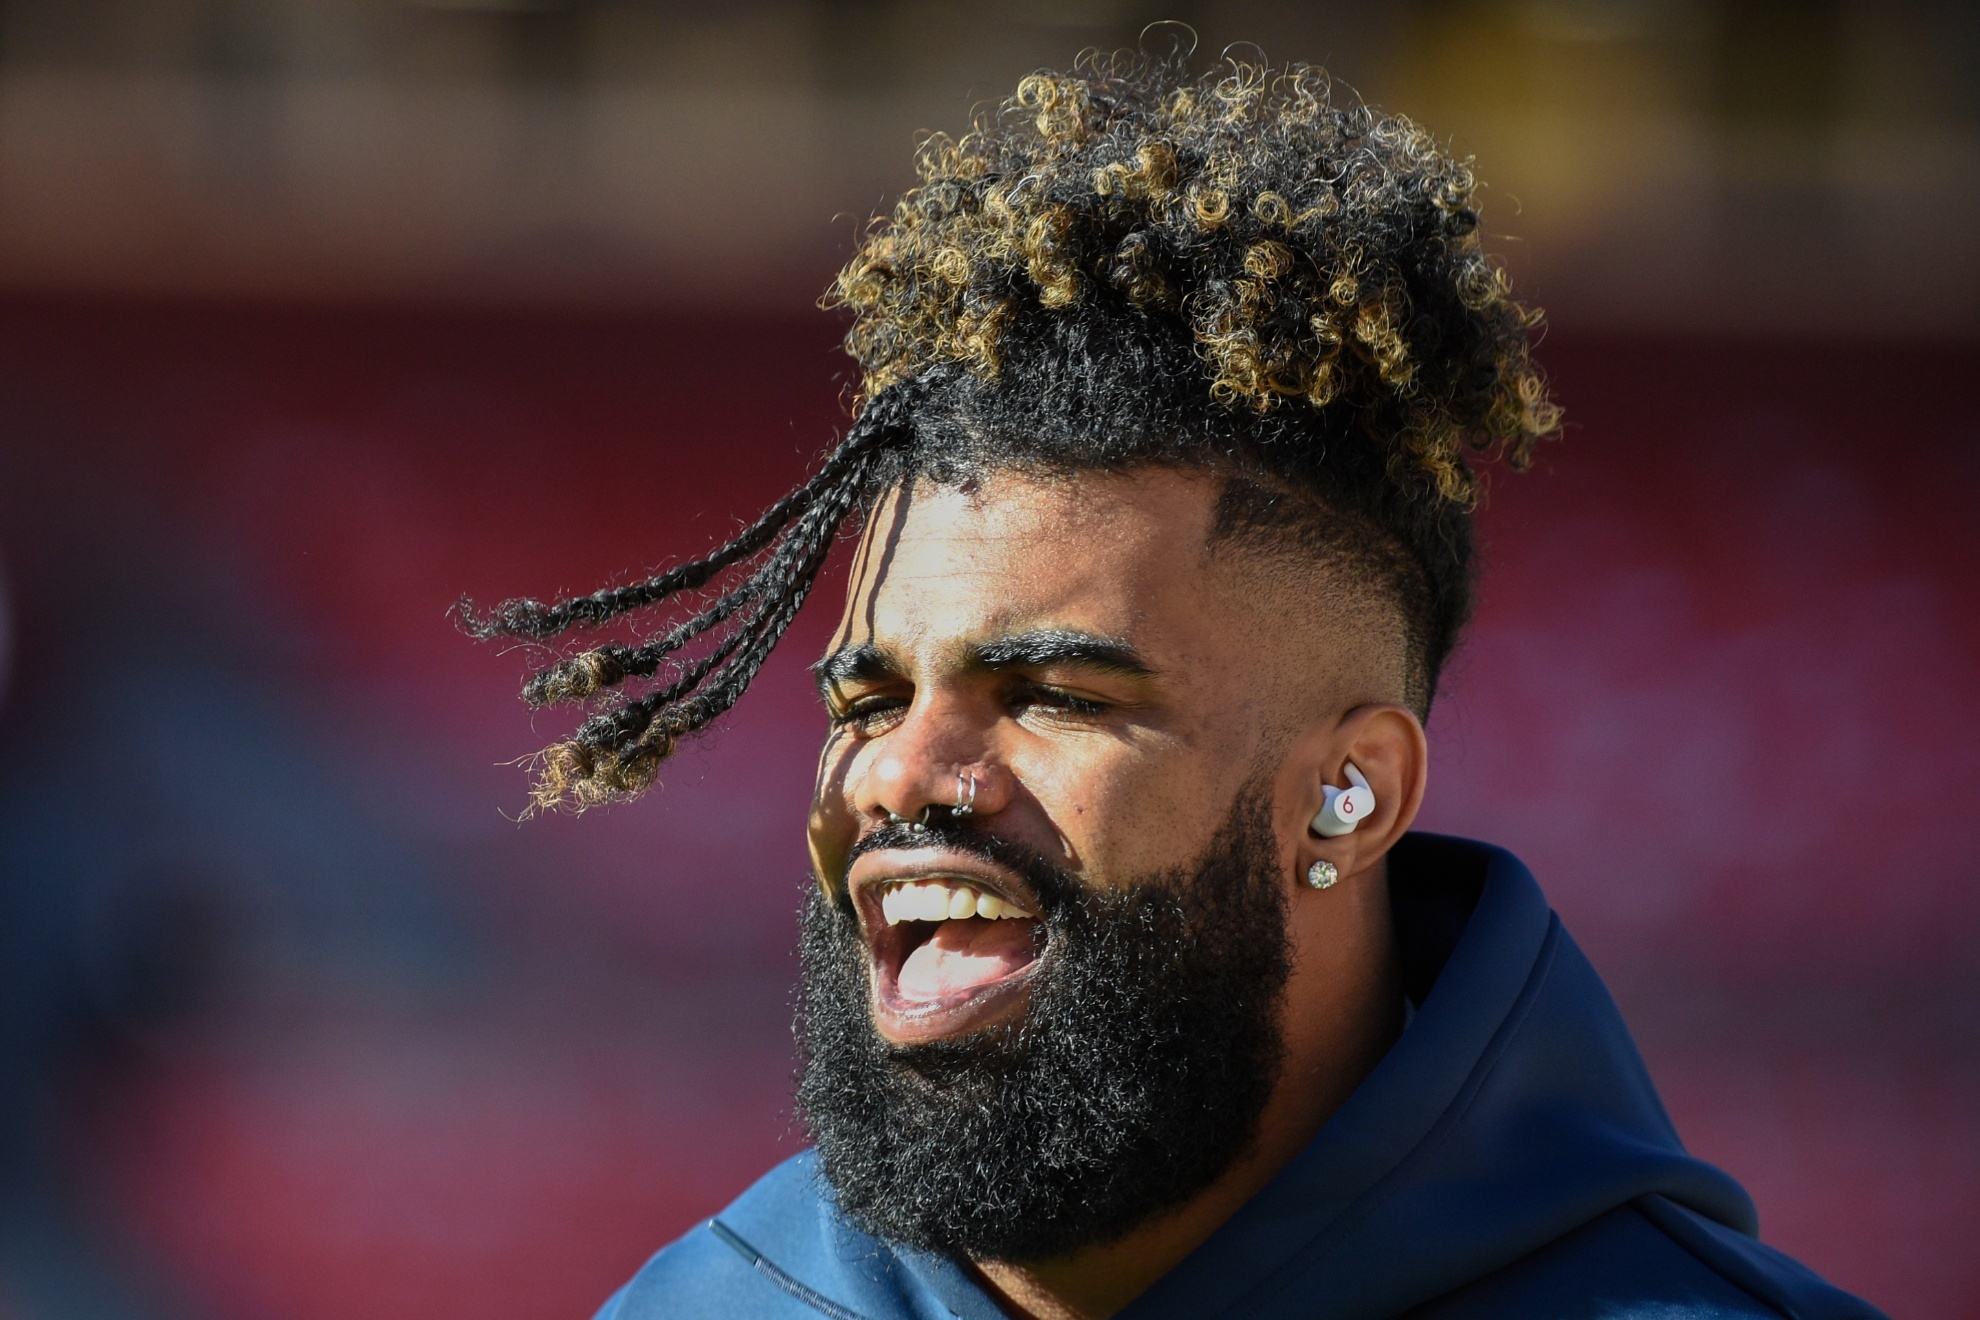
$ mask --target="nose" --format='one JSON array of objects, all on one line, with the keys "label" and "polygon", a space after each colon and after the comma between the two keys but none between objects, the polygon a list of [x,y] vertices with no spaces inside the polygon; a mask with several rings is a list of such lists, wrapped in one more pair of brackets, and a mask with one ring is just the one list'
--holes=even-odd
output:
[{"label": "nose", "polygon": [[989,817],[1002,810],[1011,797],[1009,772],[1003,767],[980,761],[954,765],[950,772],[934,776],[916,775],[894,758],[882,757],[868,780],[880,780],[880,790],[861,802],[862,812],[885,819],[926,821],[931,812],[945,812],[956,817]]},{"label": "nose", "polygon": [[932,810],[964,817],[990,817],[1007,808],[1015,793],[1015,780],[1009,769],[976,749],[946,748],[911,719],[887,737],[855,787],[854,802],[859,812],[877,823],[890,819],[926,820]]}]

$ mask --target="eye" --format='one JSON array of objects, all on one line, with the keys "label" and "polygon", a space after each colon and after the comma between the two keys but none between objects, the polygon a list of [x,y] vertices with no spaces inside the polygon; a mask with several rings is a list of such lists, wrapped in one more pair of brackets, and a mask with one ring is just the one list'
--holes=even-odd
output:
[{"label": "eye", "polygon": [[1105,714],[1110,709],[1108,705],[1047,684],[1032,683],[1025,686],[1016,693],[1014,704],[1024,708],[1039,709],[1050,713],[1082,717],[1092,717]]},{"label": "eye", "polygon": [[874,694],[855,699],[830,712],[833,729],[849,731],[863,737],[869,737],[883,731],[897,720],[909,703],[903,698],[884,694]]}]

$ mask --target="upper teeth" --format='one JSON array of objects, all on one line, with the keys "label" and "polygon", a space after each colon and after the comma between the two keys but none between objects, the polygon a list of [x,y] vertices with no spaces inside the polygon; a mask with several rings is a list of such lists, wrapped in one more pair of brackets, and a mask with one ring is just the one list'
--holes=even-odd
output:
[{"label": "upper teeth", "polygon": [[925,881],[890,886],[880,897],[883,914],[889,926],[905,921],[938,921],[976,917],[991,919],[1030,919],[1030,914],[996,895],[959,882]]}]

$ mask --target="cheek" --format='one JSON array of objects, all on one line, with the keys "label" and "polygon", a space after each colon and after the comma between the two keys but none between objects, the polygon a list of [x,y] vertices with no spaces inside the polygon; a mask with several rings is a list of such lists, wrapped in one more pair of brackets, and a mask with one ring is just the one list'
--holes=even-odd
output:
[{"label": "cheek", "polygon": [[1197,855],[1228,813],[1231,788],[1218,782],[1210,763],[1173,744],[1154,751],[1116,746],[1031,766],[1026,785],[1061,833],[1072,855],[1066,860],[1097,882],[1130,881]]},{"label": "cheek", "polygon": [[850,793],[858,769],[854,764],[858,747],[853,740],[838,736],[829,737],[821,750],[814,786],[813,800],[814,812],[822,807],[845,811],[850,809]]},{"label": "cheek", "polygon": [[821,878],[836,875],[843,869],[845,853],[849,850],[857,829],[857,812],[851,796],[860,768],[858,764],[858,744],[846,739],[830,740],[821,753],[807,827],[808,840],[814,866]]}]

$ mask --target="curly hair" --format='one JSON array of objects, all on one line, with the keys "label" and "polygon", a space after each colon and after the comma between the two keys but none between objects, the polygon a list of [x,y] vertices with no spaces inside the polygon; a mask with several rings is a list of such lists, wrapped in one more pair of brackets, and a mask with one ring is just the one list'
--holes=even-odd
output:
[{"label": "curly hair", "polygon": [[[1415,123],[1339,95],[1320,69],[1229,61],[1195,78],[1177,60],[1124,54],[1084,59],[1069,73],[1037,72],[961,137],[927,135],[917,152],[919,183],[875,221],[821,302],[852,314],[845,346],[862,371],[854,423],[817,475],[708,557],[639,583],[553,604],[516,599],[483,616],[463,600],[459,616],[473,634],[546,640],[576,625],[598,625],[725,579],[731,584],[649,645],[601,645],[549,665],[524,687],[529,703],[607,701],[574,735],[541,753],[534,807],[587,806],[640,793],[679,741],[733,706],[797,611],[845,521],[898,482],[953,481],[1004,468],[1070,472],[1159,464],[1213,468],[1227,479],[1216,534],[1276,536],[1379,588],[1405,621],[1409,700],[1424,714],[1471,603],[1471,524],[1481,458],[1525,468],[1537,441],[1557,433],[1560,415],[1529,352],[1540,315],[1514,299],[1504,273],[1482,249],[1472,170]],[[665,672],[664,680],[636,698],[618,685]]]}]

